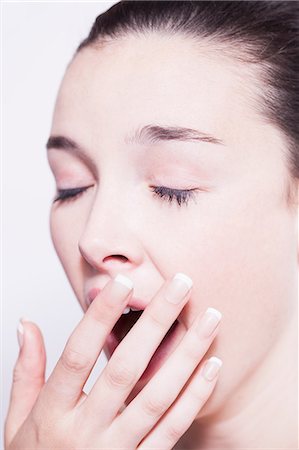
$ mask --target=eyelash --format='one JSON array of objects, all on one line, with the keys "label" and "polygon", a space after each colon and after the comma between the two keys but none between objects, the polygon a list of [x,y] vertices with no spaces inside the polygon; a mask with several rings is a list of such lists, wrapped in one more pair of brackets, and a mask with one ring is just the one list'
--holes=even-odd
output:
[{"label": "eyelash", "polygon": [[[186,204],[187,205],[190,199],[195,200],[195,192],[200,190],[196,188],[188,190],[184,190],[174,189],[162,186],[151,186],[152,192],[156,195],[163,199],[163,198],[171,204],[175,198],[178,205]],[[78,197],[87,191],[88,187],[84,188],[79,188],[62,190],[58,190],[58,196],[54,199],[53,204],[57,201],[64,202]]]},{"label": "eyelash", "polygon": [[188,204],[189,200],[192,199],[195,201],[195,192],[200,190],[199,189],[195,189],[185,190],[174,189],[162,186],[151,186],[152,192],[156,195],[163,199],[165,196],[165,201],[172,203],[174,198],[179,206],[183,204],[189,205]]}]

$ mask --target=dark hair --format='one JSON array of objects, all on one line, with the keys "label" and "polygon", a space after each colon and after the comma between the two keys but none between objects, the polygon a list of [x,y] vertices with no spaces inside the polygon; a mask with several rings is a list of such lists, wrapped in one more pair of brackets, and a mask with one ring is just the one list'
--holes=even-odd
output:
[{"label": "dark hair", "polygon": [[95,21],[87,38],[82,41],[77,49],[76,53],[88,46],[96,46],[127,35],[162,31],[171,34],[181,34],[199,42],[206,38],[219,49],[242,62],[249,63],[262,85],[259,94],[260,100],[257,105],[264,119],[275,125],[282,132],[287,143],[287,164],[292,180],[299,180],[299,91],[298,86],[299,64],[299,25],[299,2],[295,1],[120,1],[98,16]]}]

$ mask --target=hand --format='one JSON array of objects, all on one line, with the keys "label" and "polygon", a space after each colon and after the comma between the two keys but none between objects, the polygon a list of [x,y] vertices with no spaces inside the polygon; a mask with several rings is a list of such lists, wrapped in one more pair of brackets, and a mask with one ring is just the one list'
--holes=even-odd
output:
[{"label": "hand", "polygon": [[[71,335],[53,371],[45,384],[44,377],[46,359],[43,338],[37,326],[31,322],[24,322],[24,342],[15,366],[9,409],[5,424],[5,449],[9,450],[57,448],[70,449],[80,448],[139,449],[160,448],[171,449],[192,423],[197,414],[211,394],[218,379],[218,374],[211,380],[204,377],[201,370],[206,363],[201,361],[216,335],[218,327],[208,336],[208,331],[214,318],[204,325],[206,315],[198,316],[173,352],[126,408],[119,412],[125,401],[141,376],[162,339],[189,299],[192,291],[176,280],[166,281],[129,332],[116,349],[88,395],[83,392],[83,388],[109,334],[128,303],[133,291],[112,279],[96,297]],[[178,303],[171,302],[180,299]]]}]

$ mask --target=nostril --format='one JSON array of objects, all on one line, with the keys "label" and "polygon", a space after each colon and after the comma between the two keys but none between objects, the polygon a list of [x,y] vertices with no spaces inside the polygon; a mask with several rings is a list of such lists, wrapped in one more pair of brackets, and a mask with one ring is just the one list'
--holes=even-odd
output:
[{"label": "nostril", "polygon": [[105,257],[103,261],[106,262],[106,261],[110,261],[111,259],[114,260],[115,258],[120,260],[124,262],[128,261],[128,258],[122,255],[112,255]]}]

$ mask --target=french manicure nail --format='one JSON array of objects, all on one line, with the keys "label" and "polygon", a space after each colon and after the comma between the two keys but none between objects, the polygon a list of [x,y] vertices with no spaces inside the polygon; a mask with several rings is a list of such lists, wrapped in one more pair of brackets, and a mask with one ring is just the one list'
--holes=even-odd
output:
[{"label": "french manicure nail", "polygon": [[182,273],[177,273],[173,278],[167,288],[165,295],[166,300],[170,302],[170,303],[177,304],[184,299],[186,295],[189,291],[191,288],[193,284],[192,279],[186,275]]},{"label": "french manicure nail", "polygon": [[222,317],[222,316],[221,312],[214,308],[209,307],[200,321],[198,325],[199,332],[201,337],[210,337],[216,328]]},{"label": "french manicure nail", "polygon": [[119,274],[114,278],[114,282],[115,281],[119,283],[120,283],[125,286],[130,290],[133,288],[133,282],[127,277],[121,274]]},{"label": "french manicure nail", "polygon": [[24,338],[24,329],[23,325],[21,321],[23,319],[20,319],[20,320],[17,327],[17,335],[19,347],[21,349],[23,344]]},{"label": "french manicure nail", "polygon": [[219,371],[223,363],[221,359],[217,357],[213,356],[207,362],[204,366],[203,369],[202,374],[204,378],[208,381],[212,381],[215,378]]}]

